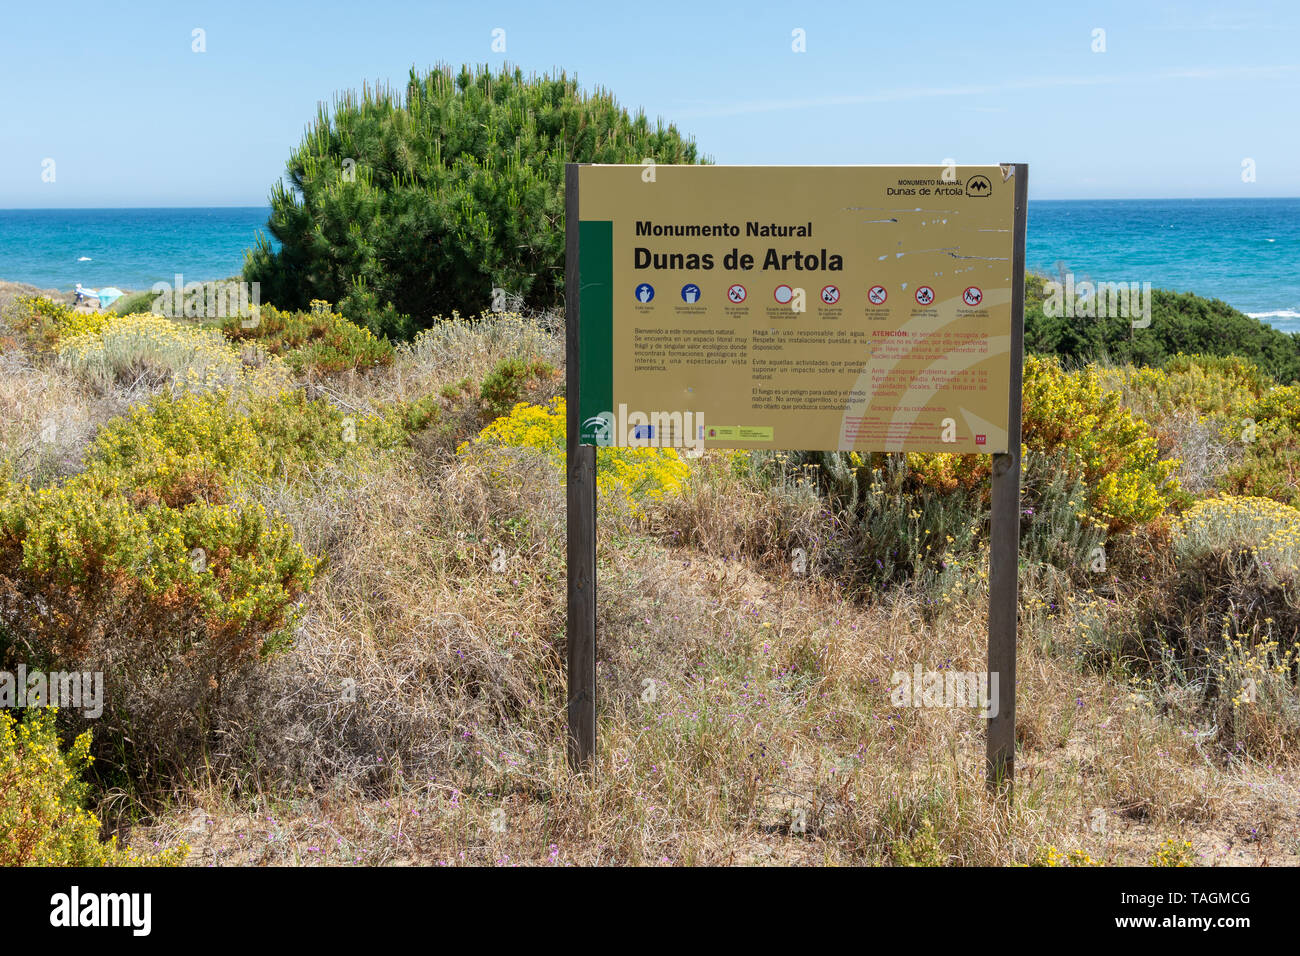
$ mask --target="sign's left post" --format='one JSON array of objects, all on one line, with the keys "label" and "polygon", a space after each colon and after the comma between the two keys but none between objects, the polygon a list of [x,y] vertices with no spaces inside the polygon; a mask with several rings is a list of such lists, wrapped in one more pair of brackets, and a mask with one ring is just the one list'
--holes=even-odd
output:
[{"label": "sign's left post", "polygon": [[596,743],[596,447],[581,444],[580,389],[580,323],[581,269],[579,239],[579,164],[567,164],[565,201],[566,223],[565,321],[566,335],[566,411],[567,583],[567,710],[569,763],[575,771],[594,770]]}]

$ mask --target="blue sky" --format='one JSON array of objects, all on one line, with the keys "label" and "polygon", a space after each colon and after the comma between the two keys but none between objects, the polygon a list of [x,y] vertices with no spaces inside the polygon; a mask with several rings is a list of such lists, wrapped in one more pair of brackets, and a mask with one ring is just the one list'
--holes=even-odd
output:
[{"label": "blue sky", "polygon": [[[586,87],[603,86],[628,107],[673,121],[719,163],[792,164],[1029,162],[1032,198],[1300,196],[1300,4],[1291,2],[947,3],[740,3],[676,2],[458,3],[322,0],[312,3],[140,1],[128,5],[7,3],[0,38],[0,83],[6,92],[0,135],[0,207],[261,205],[320,101],[367,81],[403,83],[411,65],[511,62],[528,71],[566,70]],[[792,52],[792,30],[806,31],[806,53]],[[205,31],[206,53],[192,52],[195,28]],[[491,50],[496,28],[505,30],[505,54]],[[1241,181],[1245,159],[1254,159],[1255,182]],[[46,159],[54,159],[54,182],[41,181]],[[1104,30],[1105,52],[1092,52],[1097,29]]]}]

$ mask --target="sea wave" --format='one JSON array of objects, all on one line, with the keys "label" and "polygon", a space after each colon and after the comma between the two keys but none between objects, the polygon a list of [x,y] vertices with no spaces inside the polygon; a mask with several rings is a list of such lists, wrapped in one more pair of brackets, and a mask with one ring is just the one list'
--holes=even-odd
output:
[{"label": "sea wave", "polygon": [[1250,312],[1246,314],[1253,318],[1266,320],[1275,318],[1290,319],[1300,319],[1300,311],[1289,309],[1282,309],[1273,311],[1259,312]]}]

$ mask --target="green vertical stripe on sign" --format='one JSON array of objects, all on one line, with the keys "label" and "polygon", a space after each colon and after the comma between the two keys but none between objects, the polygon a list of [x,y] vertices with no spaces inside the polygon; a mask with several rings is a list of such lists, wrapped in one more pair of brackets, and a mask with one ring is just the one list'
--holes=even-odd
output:
[{"label": "green vertical stripe on sign", "polygon": [[[579,355],[580,423],[586,423],[593,417],[613,412],[612,365],[613,258],[612,251],[612,221],[581,221],[579,225],[579,266],[580,332]],[[594,443],[585,427],[579,442]]]}]

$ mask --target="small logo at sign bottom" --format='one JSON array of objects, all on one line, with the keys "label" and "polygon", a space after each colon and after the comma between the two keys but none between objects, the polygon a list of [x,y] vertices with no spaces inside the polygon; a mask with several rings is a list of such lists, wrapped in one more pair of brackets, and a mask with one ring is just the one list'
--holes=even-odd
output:
[{"label": "small logo at sign bottom", "polygon": [[986,443],[986,435],[982,434],[975,434],[975,443],[978,445],[982,445]]}]

